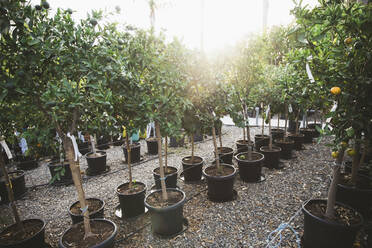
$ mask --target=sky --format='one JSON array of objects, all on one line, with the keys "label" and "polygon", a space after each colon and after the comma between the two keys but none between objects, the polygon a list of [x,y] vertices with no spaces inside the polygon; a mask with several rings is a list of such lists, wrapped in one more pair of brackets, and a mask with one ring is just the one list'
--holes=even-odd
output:
[{"label": "sky", "polygon": [[[203,29],[203,46],[206,52],[216,51],[235,44],[239,40],[251,33],[262,31],[263,15],[263,0],[155,0],[158,6],[155,13],[155,26],[157,30],[165,30],[167,37],[172,37],[176,36],[182,39],[185,44],[190,48],[201,48],[201,34]],[[125,23],[134,25],[138,27],[146,28],[150,28],[150,11],[148,0],[48,0],[53,12],[59,7],[65,9],[70,8],[74,11],[73,17],[77,19],[83,18],[92,10],[96,10],[100,9],[114,12],[116,5],[120,7],[121,13],[112,18],[120,23]],[[295,18],[290,15],[290,11],[294,6],[293,0],[268,0],[269,4],[267,25],[269,27],[273,25],[285,25],[291,23]],[[303,4],[315,5],[318,0],[304,0]],[[31,4],[39,4],[41,0],[31,0]],[[204,9],[202,6],[204,1]]]}]

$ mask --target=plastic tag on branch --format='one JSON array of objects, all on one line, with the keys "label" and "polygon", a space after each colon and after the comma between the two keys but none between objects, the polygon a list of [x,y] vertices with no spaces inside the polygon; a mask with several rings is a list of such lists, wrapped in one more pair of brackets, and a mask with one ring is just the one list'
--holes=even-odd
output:
[{"label": "plastic tag on branch", "polygon": [[266,118],[267,117],[270,111],[270,106],[269,104],[265,113]]},{"label": "plastic tag on branch", "polygon": [[70,135],[70,133],[67,133],[67,138],[68,136],[71,140],[73,145],[75,156],[75,161],[78,161],[79,157],[82,156],[78,149],[78,144],[77,146],[76,137],[75,139],[74,135]]},{"label": "plastic tag on branch", "polygon": [[78,138],[83,142],[85,142],[84,136],[83,136],[81,131],[79,131],[78,134]]},{"label": "plastic tag on branch", "polygon": [[25,155],[25,153],[28,149],[28,147],[27,142],[25,138],[21,138],[19,145],[21,149],[23,155],[24,153]]},{"label": "plastic tag on branch", "polygon": [[4,149],[8,157],[8,159],[12,159],[13,157],[11,152],[5,140],[3,138],[0,142]]},{"label": "plastic tag on branch", "polygon": [[314,83],[315,81],[310,68],[309,63],[306,63],[306,71],[309,79],[311,83]]},{"label": "plastic tag on branch", "polygon": [[[337,103],[338,102],[334,101],[334,104],[330,111],[330,112],[334,112],[337,108]],[[330,117],[326,119],[326,123],[330,123],[330,122],[332,119],[332,117]],[[329,126],[329,129],[332,130],[332,128],[333,127]]]},{"label": "plastic tag on branch", "polygon": [[293,111],[292,105],[290,104],[289,103],[288,109],[289,113],[292,113]]}]

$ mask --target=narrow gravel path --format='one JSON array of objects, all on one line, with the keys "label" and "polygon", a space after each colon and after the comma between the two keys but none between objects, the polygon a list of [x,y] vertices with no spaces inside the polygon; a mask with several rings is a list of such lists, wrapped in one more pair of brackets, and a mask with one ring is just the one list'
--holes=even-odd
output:
[{"label": "narrow gravel path", "polygon": [[[264,167],[263,172],[266,177],[266,181],[259,183],[243,183],[237,175],[234,187],[238,195],[236,200],[223,203],[215,203],[208,200],[205,181],[195,184],[184,184],[182,180],[178,180],[178,186],[185,191],[188,200],[184,207],[184,216],[188,219],[189,227],[184,233],[171,239],[162,239],[152,235],[150,221],[148,214],[133,220],[119,220],[114,214],[114,210],[118,203],[118,199],[115,193],[116,187],[127,180],[127,166],[122,162],[123,156],[122,147],[113,147],[107,150],[110,173],[103,175],[84,179],[84,188],[88,197],[97,197],[102,199],[106,202],[105,211],[106,218],[113,220],[119,227],[116,247],[265,247],[268,234],[282,223],[288,221],[300,208],[303,202],[314,197],[324,198],[329,184],[330,167],[331,161],[328,148],[322,143],[305,145],[302,151],[294,152],[296,158],[289,160],[281,160],[285,167],[281,170],[270,170]],[[73,185],[67,186],[37,186],[48,182],[50,175],[45,163],[34,170],[28,171],[26,176],[29,192],[25,197],[17,202],[22,218],[40,217],[47,222],[46,241],[56,248],[58,240],[64,230],[70,226],[71,222],[67,210],[70,205],[78,199]],[[141,140],[141,152],[147,161],[133,166],[133,177],[138,181],[144,182],[149,190],[154,183],[152,172],[158,165],[157,157],[145,155],[147,148],[145,142]],[[232,126],[223,126],[223,145],[235,148],[234,142],[242,137],[242,130]],[[190,154],[190,147],[185,148],[171,148],[168,160],[170,166],[181,168],[181,158]],[[213,144],[209,136],[205,141],[196,145],[196,154],[202,157],[209,163],[213,157]],[[11,222],[11,213],[7,205],[0,205],[1,227]],[[283,232],[285,238],[283,247],[295,247],[295,237],[289,232]],[[301,235],[303,214],[299,213],[294,219],[292,225]],[[83,170],[87,169],[85,158],[81,158],[81,166]],[[252,136],[260,131],[258,128],[252,128]]]}]

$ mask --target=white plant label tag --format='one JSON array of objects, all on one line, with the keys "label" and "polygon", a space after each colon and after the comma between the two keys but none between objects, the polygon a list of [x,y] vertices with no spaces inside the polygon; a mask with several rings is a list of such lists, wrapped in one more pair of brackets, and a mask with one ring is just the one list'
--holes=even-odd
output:
[{"label": "white plant label tag", "polygon": [[12,157],[13,159],[12,154],[5,140],[1,140],[0,142],[4,149],[8,157],[8,159],[12,159]]},{"label": "white plant label tag", "polygon": [[82,156],[78,149],[78,144],[77,146],[76,137],[75,139],[74,135],[70,135],[70,133],[67,133],[67,138],[68,136],[71,140],[73,144],[75,156],[75,161],[78,161],[78,159],[81,155]]},{"label": "white plant label tag", "polygon": [[292,113],[293,112],[293,108],[292,108],[291,104],[289,104],[288,109],[289,113]]},{"label": "white plant label tag", "polygon": [[311,83],[314,83],[315,81],[311,71],[310,67],[308,63],[306,63],[306,71],[309,79]]},{"label": "white plant label tag", "polygon": [[[337,108],[337,103],[338,102],[334,101],[334,104],[330,111],[330,112],[334,112]],[[326,119],[326,123],[330,123],[330,122],[332,119],[332,117],[330,117]],[[332,128],[333,127],[329,126],[330,130],[332,130]],[[323,127],[323,129],[325,125],[324,123]]]},{"label": "white plant label tag", "polygon": [[270,111],[270,106],[269,104],[265,113],[266,117],[267,117]]}]

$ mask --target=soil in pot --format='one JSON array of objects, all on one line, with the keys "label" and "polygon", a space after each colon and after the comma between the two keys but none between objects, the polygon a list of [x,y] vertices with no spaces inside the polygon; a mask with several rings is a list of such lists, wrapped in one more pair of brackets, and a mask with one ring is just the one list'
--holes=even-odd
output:
[{"label": "soil in pot", "polygon": [[241,180],[245,181],[246,182],[260,182],[261,178],[261,173],[264,159],[264,155],[261,153],[256,152],[252,152],[252,156],[250,160],[248,158],[248,152],[243,152],[245,153],[240,153],[235,156],[236,160],[237,160],[239,169],[239,173]]},{"label": "soil in pot", "polygon": [[221,164],[222,170],[218,170],[216,166],[210,166],[204,169],[203,173],[207,180],[208,190],[208,198],[213,201],[227,201],[233,199],[233,186],[236,174],[236,170],[233,166],[226,164]]},{"label": "soil in pot", "polygon": [[265,167],[270,168],[280,169],[279,164],[280,155],[281,149],[280,147],[272,146],[272,149],[269,148],[269,146],[264,146],[262,147],[261,147],[260,151],[264,156],[264,163],[263,163]]},{"label": "soil in pot", "polygon": [[294,149],[298,151],[301,150],[302,150],[302,145],[304,141],[304,135],[300,133],[298,134],[289,134],[288,137],[294,141]]},{"label": "soil in pot", "polygon": [[120,205],[120,207],[122,211],[122,216],[129,218],[137,216],[143,214],[145,211],[145,207],[144,202],[146,191],[146,185],[140,182],[136,182],[132,184],[132,188],[130,190],[129,187],[129,183],[125,183],[117,187],[117,194],[119,199]]},{"label": "soil in pot", "polygon": [[[55,177],[56,177],[54,181],[51,183],[54,185],[64,184],[65,185],[71,184],[73,183],[72,176],[69,164],[53,163],[47,164],[48,167],[51,175],[51,179],[53,179]],[[64,170],[64,174],[62,176],[62,170]],[[59,181],[58,178],[57,173],[58,175],[59,173]]]},{"label": "soil in pot", "polygon": [[[177,172],[178,172],[177,168],[169,166],[168,166],[166,171],[164,167],[164,173],[166,177],[165,181],[166,187],[167,188],[176,188],[177,186],[177,179],[178,175]],[[161,188],[160,173],[160,168],[158,167],[153,170],[153,174],[155,183],[155,187],[156,189],[160,189]]]},{"label": "soil in pot", "polygon": [[275,128],[271,129],[271,133],[272,137],[273,140],[278,139],[280,139],[284,137],[284,129],[273,129]]},{"label": "soil in pot", "polygon": [[194,160],[190,160],[193,158],[191,156],[187,156],[182,159],[182,163],[184,178],[186,182],[194,181],[198,181],[201,180],[202,172],[202,167],[204,162],[202,158],[198,156],[194,156],[193,159]]},{"label": "soil in pot", "polygon": [[72,226],[67,230],[65,232],[61,238],[59,243],[59,247],[74,248],[79,247],[79,248],[102,247],[113,247],[114,239],[117,233],[117,229],[116,225],[112,222],[108,220],[100,219],[94,219],[90,221],[91,229],[93,234],[99,234],[84,240],[84,226],[83,222],[77,224]]},{"label": "soil in pot", "polygon": [[45,222],[40,219],[28,219],[22,221],[25,231],[26,232],[20,232],[16,223],[8,227],[0,233],[0,247],[9,248],[35,248],[44,247],[45,243],[44,244],[45,230]]},{"label": "soil in pot", "polygon": [[[16,200],[22,197],[26,192],[27,191],[25,183],[25,172],[20,170],[12,172],[8,172],[9,177],[12,183],[14,196]],[[8,200],[8,195],[5,183],[5,179],[4,177],[0,177],[0,191],[1,203],[6,203],[10,200]]]},{"label": "soil in pot", "polygon": [[372,206],[372,183],[371,179],[367,177],[362,175],[358,175],[356,186],[351,184],[351,174],[341,174],[339,184],[337,185],[336,200],[342,203],[346,204],[350,206],[361,213],[365,218],[370,217],[369,212]]},{"label": "soil in pot", "polygon": [[[141,148],[140,143],[136,142],[137,143],[133,143],[130,145],[131,151],[131,163],[135,163],[140,162],[141,158],[140,149]],[[124,147],[123,145],[123,150],[125,158],[126,163],[128,163],[128,154],[126,144]]]},{"label": "soil in pot", "polygon": [[290,139],[286,138],[282,138],[284,139],[278,139],[274,140],[275,145],[281,148],[280,157],[280,158],[285,159],[291,159],[292,157],[292,151],[294,148],[294,141]]},{"label": "soil in pot", "polygon": [[327,248],[331,247],[344,248],[348,248],[352,247],[355,239],[356,233],[361,227],[363,222],[363,219],[361,215],[353,209],[342,204],[336,203],[335,210],[335,219],[330,220],[325,218],[326,204],[327,204],[326,200],[310,200],[302,209],[304,216],[304,247],[309,248]]},{"label": "soil in pot", "polygon": [[303,143],[304,143],[308,144],[313,142],[313,138],[315,134],[315,129],[305,128],[300,128],[300,133],[304,135]]},{"label": "soil in pot", "polygon": [[154,191],[147,196],[145,200],[145,205],[149,210],[151,217],[151,223],[153,232],[160,235],[165,236],[170,236],[179,233],[183,228],[183,206],[185,202],[186,198],[185,194],[182,190],[167,188],[168,200],[163,202],[162,195],[162,191],[158,190]]},{"label": "soil in pot", "polygon": [[[247,145],[249,144],[248,140],[238,140],[234,143],[236,143],[237,151],[237,153],[241,153],[242,152],[248,151],[248,149]],[[250,147],[253,152],[254,143],[252,140],[250,143]]]},{"label": "soil in pot", "polygon": [[150,138],[146,140],[148,152],[148,154],[153,155],[157,155],[158,153],[158,146],[157,139],[155,138]]},{"label": "soil in pot", "polygon": [[263,146],[268,146],[269,144],[269,136],[267,135],[255,135],[255,147],[256,151],[260,151],[260,148]]},{"label": "soil in pot", "polygon": [[218,148],[219,157],[221,162],[225,164],[232,164],[233,153],[233,149],[229,147],[218,147],[217,150]]},{"label": "soil in pot", "polygon": [[98,174],[104,172],[106,169],[106,159],[107,157],[106,152],[102,151],[97,151],[95,155],[91,152],[86,155],[87,162],[89,170],[91,174]]},{"label": "soil in pot", "polygon": [[[91,219],[96,218],[104,218],[104,207],[105,203],[101,200],[96,198],[87,198],[86,201],[88,206],[89,216]],[[81,209],[80,210],[81,206],[79,201],[77,201],[70,206],[69,213],[72,220],[73,224],[83,221],[83,217]]]}]

